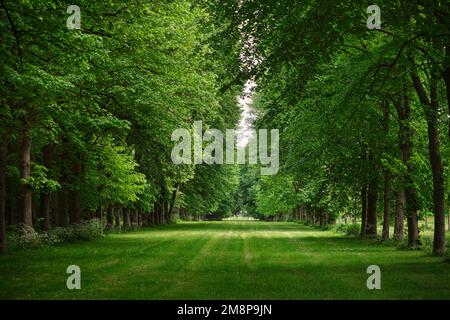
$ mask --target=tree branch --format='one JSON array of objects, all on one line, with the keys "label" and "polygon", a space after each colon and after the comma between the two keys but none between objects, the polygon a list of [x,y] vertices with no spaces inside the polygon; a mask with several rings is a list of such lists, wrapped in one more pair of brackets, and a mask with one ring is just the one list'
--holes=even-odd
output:
[{"label": "tree branch", "polygon": [[22,51],[20,45],[19,34],[15,25],[13,22],[8,10],[3,0],[0,0],[1,5],[6,14],[8,20],[14,35],[17,48],[18,52],[19,58],[21,65],[23,65],[23,60]]}]

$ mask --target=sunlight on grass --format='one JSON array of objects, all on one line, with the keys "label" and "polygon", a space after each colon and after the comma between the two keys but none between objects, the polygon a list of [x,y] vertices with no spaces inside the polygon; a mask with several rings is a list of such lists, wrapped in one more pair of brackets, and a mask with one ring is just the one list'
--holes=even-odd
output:
[{"label": "sunlight on grass", "polygon": [[[230,221],[185,223],[120,234],[113,234],[98,241],[31,250],[12,252],[0,259],[0,298],[15,299],[19,298],[32,299],[40,298],[59,299],[237,299],[367,299],[450,298],[450,264],[423,251],[398,250],[394,244],[380,244],[348,237],[329,231],[320,231],[293,223],[271,222]],[[71,264],[79,265],[82,271],[82,290],[72,292],[66,288],[66,267]],[[382,272],[382,290],[374,291],[366,289],[366,267],[372,264],[380,265]]]}]

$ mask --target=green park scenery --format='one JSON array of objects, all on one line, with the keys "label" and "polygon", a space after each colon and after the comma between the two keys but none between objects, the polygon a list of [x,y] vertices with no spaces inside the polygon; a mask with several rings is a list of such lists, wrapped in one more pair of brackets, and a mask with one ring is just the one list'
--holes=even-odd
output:
[{"label": "green park scenery", "polygon": [[449,213],[450,195],[450,7],[446,1],[393,0],[363,1],[220,0],[126,1],[0,0],[0,299],[450,299]]}]

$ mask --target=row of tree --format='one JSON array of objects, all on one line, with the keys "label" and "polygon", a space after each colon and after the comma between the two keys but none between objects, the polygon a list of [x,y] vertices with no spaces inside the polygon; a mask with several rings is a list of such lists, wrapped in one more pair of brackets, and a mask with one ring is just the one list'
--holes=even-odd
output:
[{"label": "row of tree", "polygon": [[[47,231],[56,226],[64,227],[95,217],[103,218],[108,227],[166,223],[178,212],[182,217],[207,215],[220,216],[241,211],[269,216],[292,214],[299,219],[320,224],[331,223],[340,217],[361,218],[361,236],[377,238],[378,212],[383,212],[382,239],[389,239],[389,226],[394,223],[394,238],[401,240],[406,229],[411,248],[421,247],[418,222],[425,211],[434,213],[434,254],[445,252],[445,205],[450,196],[449,170],[450,154],[450,9],[446,1],[380,1],[382,29],[368,29],[366,10],[370,3],[314,0],[298,2],[269,0],[223,1],[184,0],[143,2],[113,0],[106,3],[79,2],[81,29],[69,30],[66,21],[69,4],[64,1],[18,1],[0,0],[0,82],[0,249],[5,251],[5,226],[20,223]],[[257,113],[256,128],[280,129],[281,170],[277,175],[260,177],[257,167],[226,165],[174,165],[171,160],[171,133],[178,128],[190,128],[195,120],[202,120],[206,128],[235,128],[239,116],[236,98],[247,79],[256,79],[257,87],[254,104]]]},{"label": "row of tree", "polygon": [[445,207],[450,201],[450,7],[447,1],[422,1],[416,0],[376,1],[381,10],[381,29],[368,29],[366,8],[372,3],[364,1],[288,1],[260,0],[243,2],[235,15],[241,21],[242,31],[251,42],[246,51],[250,69],[258,84],[254,107],[258,110],[257,126],[261,128],[280,128],[280,150],[283,167],[279,175],[271,177],[253,177],[256,181],[252,198],[259,213],[270,215],[295,212],[298,217],[306,217],[297,212],[304,210],[318,217],[318,223],[351,213],[355,217],[357,212],[361,222],[361,236],[377,238],[378,212],[382,213],[383,227],[381,237],[385,240],[390,237],[389,226],[394,224],[395,239],[402,239],[405,228],[410,248],[420,247],[419,222],[422,214],[431,211],[434,216],[434,254],[445,253]]},{"label": "row of tree", "polygon": [[[243,71],[240,67],[240,33],[228,16],[228,8],[203,0],[149,1],[78,1],[79,15],[68,9],[71,3],[62,0],[40,1],[0,0],[0,252],[6,251],[6,226],[20,223],[46,231],[56,226],[63,227],[96,217],[104,219],[109,227],[164,223],[170,221],[176,209],[185,215],[228,210],[226,199],[237,185],[237,172],[234,166],[175,166],[170,157],[172,146],[171,135],[176,128],[191,128],[194,121],[201,120],[213,128],[235,128],[239,115],[236,98],[243,85]],[[68,28],[78,23],[80,29]]]}]

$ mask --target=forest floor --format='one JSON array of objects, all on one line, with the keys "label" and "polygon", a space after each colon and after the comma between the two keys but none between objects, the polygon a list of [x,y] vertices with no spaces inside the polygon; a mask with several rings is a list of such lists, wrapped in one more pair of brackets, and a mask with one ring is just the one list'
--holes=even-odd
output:
[{"label": "forest floor", "polygon": [[[419,251],[401,250],[391,243],[382,243],[347,237],[331,231],[321,231],[294,223],[284,222],[228,221],[224,222],[186,222],[138,231],[111,235],[96,241],[48,247],[31,250],[15,250],[0,258],[0,298],[5,299],[271,299],[401,299],[420,298],[450,299],[450,262],[444,262],[443,258],[432,257],[427,250]],[[81,290],[68,290],[66,286],[66,270],[69,265],[78,265],[81,269]],[[376,264],[381,267],[381,290],[369,290],[366,286],[368,266]]]}]

